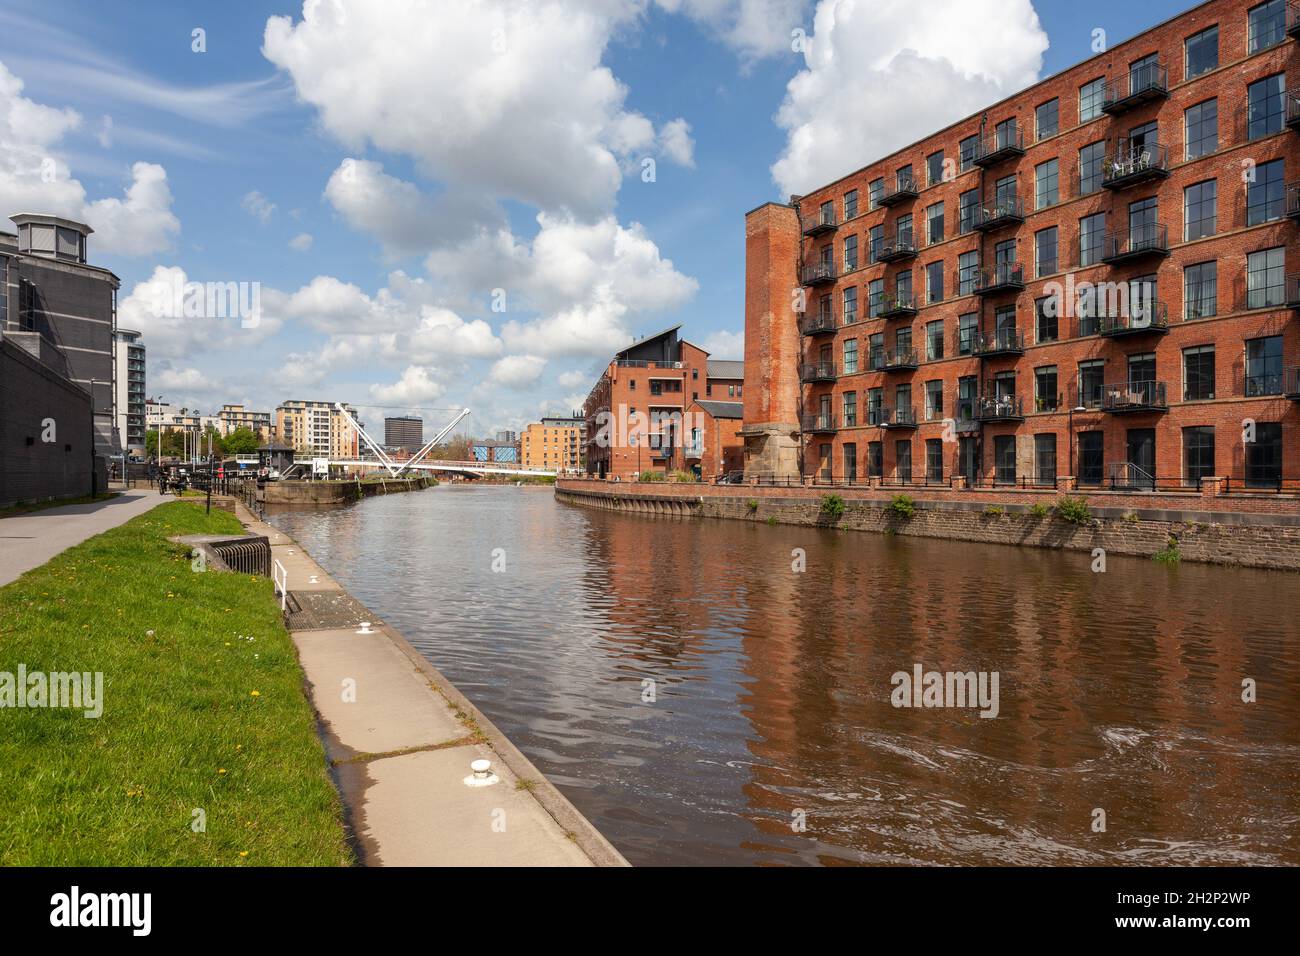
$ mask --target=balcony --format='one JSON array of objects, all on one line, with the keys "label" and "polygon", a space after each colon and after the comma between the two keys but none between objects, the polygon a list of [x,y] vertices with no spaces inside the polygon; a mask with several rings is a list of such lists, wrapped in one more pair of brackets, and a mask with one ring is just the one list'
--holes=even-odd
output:
[{"label": "balcony", "polygon": [[916,245],[910,233],[900,236],[892,236],[883,238],[876,246],[876,261],[884,263],[891,263],[904,261],[914,258],[917,254]]},{"label": "balcony", "polygon": [[800,365],[800,381],[804,383],[835,382],[837,377],[837,369],[834,362],[816,362]]},{"label": "balcony", "polygon": [[1300,40],[1300,3],[1295,2],[1295,0],[1291,0],[1287,3],[1286,20],[1286,35],[1294,39]]},{"label": "balcony", "polygon": [[1164,412],[1168,410],[1166,394],[1166,383],[1159,381],[1136,381],[1132,382],[1103,385],[1100,405],[1102,411],[1118,414]]},{"label": "balcony", "polygon": [[837,275],[833,263],[820,262],[815,264],[804,266],[802,272],[802,284],[806,286],[816,286],[835,282]]},{"label": "balcony", "polygon": [[998,201],[992,204],[976,206],[972,211],[972,226],[975,230],[988,233],[1003,228],[1023,223],[1025,218],[1023,203],[1019,198],[1014,197]]},{"label": "balcony", "polygon": [[[1292,309],[1300,309],[1300,274],[1288,274],[1285,279],[1285,306]],[[1247,308],[1251,307],[1248,294]]]},{"label": "balcony", "polygon": [[1300,401],[1300,366],[1294,366],[1284,369],[1283,376],[1283,394],[1290,399]]},{"label": "balcony", "polygon": [[1099,334],[1104,337],[1116,338],[1141,335],[1163,335],[1169,332],[1168,310],[1164,303],[1151,301],[1129,309],[1128,314],[1114,315],[1104,315],[1099,318]]},{"label": "balcony", "polygon": [[914,370],[918,368],[918,358],[917,351],[912,348],[877,349],[871,353],[870,366],[872,370],[888,372]]},{"label": "balcony", "polygon": [[1168,147],[1157,143],[1147,143],[1140,146],[1122,147],[1104,159],[1102,166],[1102,187],[1111,190],[1121,190],[1155,180],[1166,179],[1169,175]]},{"label": "balcony", "polygon": [[1113,265],[1144,259],[1167,257],[1170,253],[1168,245],[1167,229],[1165,225],[1156,223],[1134,227],[1126,233],[1108,234],[1103,237],[1101,262]]},{"label": "balcony", "polygon": [[1286,185],[1285,202],[1285,215],[1294,220],[1300,220],[1300,183],[1292,183]]},{"label": "balcony", "polygon": [[917,310],[913,296],[909,293],[897,293],[893,295],[887,295],[882,302],[880,317],[887,319],[916,316]]},{"label": "balcony", "polygon": [[836,417],[831,414],[814,414],[802,416],[802,431],[811,434],[831,434],[838,431]]},{"label": "balcony", "polygon": [[917,197],[918,191],[914,177],[910,175],[896,177],[895,185],[884,192],[877,201],[877,206],[892,207],[913,200]]},{"label": "balcony", "polygon": [[1002,422],[1019,422],[1024,420],[1023,405],[1023,399],[1015,396],[1002,396],[998,397],[983,397],[976,399],[974,413],[975,420],[983,423]]},{"label": "balcony", "polygon": [[1285,109],[1285,125],[1291,130],[1300,132],[1300,92],[1293,90],[1288,90],[1283,93]]},{"label": "balcony", "polygon": [[1023,268],[1017,262],[1004,262],[998,264],[992,269],[979,271],[975,276],[973,292],[978,295],[989,295],[1012,291],[1024,290]]},{"label": "balcony", "polygon": [[876,410],[876,419],[875,424],[884,429],[914,429],[917,425],[917,419],[915,407],[882,407]]},{"label": "balcony", "polygon": [[972,350],[975,355],[985,358],[1003,356],[1016,356],[1023,355],[1025,350],[1025,334],[1013,328],[1003,328],[989,334],[980,333],[975,336],[972,346]]},{"label": "balcony", "polygon": [[977,142],[973,159],[975,165],[987,168],[1014,157],[1023,156],[1025,152],[1023,132],[1016,123],[1007,128],[996,130],[993,135],[984,137]]},{"label": "balcony", "polygon": [[1157,62],[1130,70],[1126,76],[1113,80],[1107,84],[1103,97],[1102,110],[1109,115],[1116,116],[1152,101],[1169,98],[1167,67]]},{"label": "balcony", "polygon": [[805,317],[800,324],[801,335],[812,336],[821,334],[834,333],[837,329],[834,313],[819,313],[812,316]]},{"label": "balcony", "polygon": [[834,231],[837,227],[836,215],[833,207],[827,210],[819,210],[816,214],[801,218],[801,226],[803,235],[807,237],[813,237]]}]

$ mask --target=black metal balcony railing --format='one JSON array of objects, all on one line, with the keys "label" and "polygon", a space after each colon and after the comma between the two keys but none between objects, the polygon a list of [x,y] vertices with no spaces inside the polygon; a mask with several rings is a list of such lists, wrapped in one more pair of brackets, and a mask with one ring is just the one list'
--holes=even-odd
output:
[{"label": "black metal balcony railing", "polygon": [[893,185],[886,188],[877,201],[878,206],[889,207],[917,198],[918,192],[914,177],[910,174],[897,176]]},{"label": "black metal balcony railing", "polygon": [[907,406],[900,407],[882,407],[876,410],[878,420],[876,424],[883,428],[916,428],[917,420],[915,407]]},{"label": "black metal balcony railing", "polygon": [[1289,129],[1300,132],[1300,90],[1289,89],[1283,93],[1285,114],[1284,123]]},{"label": "black metal balcony railing", "polygon": [[1102,242],[1101,259],[1103,263],[1114,264],[1147,257],[1161,257],[1169,255],[1168,236],[1167,226],[1156,222],[1133,227],[1125,233],[1114,233],[1105,235]]},{"label": "black metal balcony railing", "polygon": [[1286,34],[1293,39],[1300,39],[1300,3],[1295,0],[1288,0],[1286,14]]},{"label": "black metal balcony railing", "polygon": [[873,350],[871,356],[871,366],[873,370],[888,371],[913,370],[918,367],[918,356],[915,348],[905,347],[890,349],[881,349]]},{"label": "black metal balcony railing", "polygon": [[980,333],[976,335],[973,344],[973,352],[978,356],[1020,355],[1024,353],[1025,347],[1025,338],[1024,333],[1012,328],[995,329],[992,333]]},{"label": "black metal balcony railing", "polygon": [[987,232],[1024,222],[1025,217],[1023,201],[1017,197],[1010,197],[985,205],[977,205],[972,211],[972,227],[979,231]]},{"label": "black metal balcony railing", "polygon": [[1131,305],[1126,314],[1104,315],[1098,319],[1098,332],[1101,336],[1116,337],[1145,334],[1167,334],[1169,324],[1167,307],[1165,303],[1154,301],[1148,301],[1138,305]]},{"label": "black metal balcony railing", "polygon": [[804,266],[802,272],[802,284],[807,285],[817,285],[835,281],[837,276],[833,263],[823,262]]},{"label": "black metal balcony railing", "polygon": [[802,431],[809,433],[832,433],[838,430],[837,418],[832,414],[813,414],[804,416],[802,422]]},{"label": "black metal balcony railing", "polygon": [[1300,366],[1292,366],[1283,370],[1283,393],[1286,397],[1291,399],[1300,400]]},{"label": "black metal balcony railing", "polygon": [[800,378],[802,383],[825,382],[834,382],[837,377],[837,368],[835,362],[815,362],[801,365],[800,370]]},{"label": "black metal balcony railing", "polygon": [[801,223],[803,235],[808,236],[815,236],[835,230],[837,226],[836,215],[833,207],[829,209],[819,210],[814,215],[803,217]]},{"label": "black metal balcony railing", "polygon": [[977,142],[973,158],[975,164],[984,167],[991,166],[1009,158],[1025,155],[1023,131],[1014,123],[1009,126],[997,129]]},{"label": "black metal balcony railing", "polygon": [[1285,216],[1295,219],[1300,218],[1300,183],[1291,183],[1286,185],[1285,202]]},{"label": "black metal balcony railing", "polygon": [[1283,391],[1283,372],[1259,373],[1245,375],[1243,382],[1244,395],[1249,398],[1281,395]]},{"label": "black metal balcony railing", "polygon": [[1114,413],[1128,413],[1167,410],[1166,383],[1162,381],[1136,381],[1103,385],[1100,406],[1103,411]]},{"label": "black metal balcony railing", "polygon": [[834,313],[824,312],[805,317],[800,324],[801,334],[808,336],[827,333],[832,333],[837,329]]},{"label": "black metal balcony railing", "polygon": [[[1296,274],[1290,274],[1285,277],[1285,306],[1294,309],[1300,309],[1300,273]],[[1247,308],[1257,307],[1263,303],[1252,304],[1251,299],[1253,294],[1248,290],[1247,295]]]},{"label": "black metal balcony railing", "polygon": [[1112,115],[1118,115],[1150,101],[1168,97],[1168,69],[1158,62],[1153,62],[1131,70],[1124,76],[1107,83],[1103,96],[1102,111]]},{"label": "black metal balcony railing", "polygon": [[996,264],[992,269],[978,271],[974,284],[974,292],[979,295],[993,294],[1005,291],[1018,291],[1024,288],[1023,268],[1017,263],[1013,261]]},{"label": "black metal balcony railing", "polygon": [[917,253],[916,246],[911,233],[884,237],[876,245],[876,261],[887,263],[901,261],[915,257]]},{"label": "black metal balcony railing", "polygon": [[890,318],[915,315],[917,311],[914,298],[911,293],[897,293],[884,296],[880,313],[882,318]]},{"label": "black metal balcony railing", "polygon": [[1023,406],[1023,399],[1016,396],[988,396],[978,398],[975,403],[975,419],[982,422],[1013,421],[1019,421],[1024,419]]},{"label": "black metal balcony railing", "polygon": [[1119,149],[1104,158],[1102,166],[1102,186],[1107,189],[1118,190],[1153,180],[1169,177],[1168,146],[1153,142],[1148,142],[1140,145],[1121,144]]}]

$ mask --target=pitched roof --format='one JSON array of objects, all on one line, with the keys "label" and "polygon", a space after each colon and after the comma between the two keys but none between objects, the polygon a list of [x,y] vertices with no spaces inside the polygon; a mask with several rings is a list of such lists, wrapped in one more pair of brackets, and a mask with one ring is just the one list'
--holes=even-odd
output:
[{"label": "pitched roof", "polygon": [[708,400],[696,400],[695,404],[697,404],[714,419],[741,419],[743,415],[743,403],[737,402],[728,402]]},{"label": "pitched roof", "polygon": [[634,341],[616,353],[616,356],[622,356],[627,352],[636,347],[660,338],[680,329],[682,327],[680,323],[652,335],[646,335]]},{"label": "pitched roof", "polygon": [[711,378],[736,379],[744,379],[744,361],[730,360],[719,360],[709,359],[707,363],[707,375]]}]

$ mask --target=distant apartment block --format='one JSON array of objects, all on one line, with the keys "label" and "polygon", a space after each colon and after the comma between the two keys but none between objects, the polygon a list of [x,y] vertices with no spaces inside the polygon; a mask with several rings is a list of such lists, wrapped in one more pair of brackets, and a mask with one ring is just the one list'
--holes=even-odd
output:
[{"label": "distant apartment block", "polygon": [[217,414],[218,430],[222,436],[227,436],[241,428],[246,428],[253,432],[259,442],[263,444],[270,441],[274,436],[274,427],[271,413],[248,410],[241,404],[225,404]]},{"label": "distant apartment block", "polygon": [[[278,440],[301,453],[338,459],[358,457],[360,449],[359,435],[332,402],[318,401],[290,400],[279,405],[275,412],[275,427]],[[356,420],[356,411],[351,405],[344,405],[349,414]]]},{"label": "distant apartment block", "polygon": [[384,446],[391,448],[399,448],[413,453],[419,451],[424,446],[423,431],[423,419],[418,417],[402,417],[385,417],[384,422]]},{"label": "distant apartment block", "polygon": [[138,331],[117,328],[115,334],[115,410],[120,445],[127,455],[141,456],[145,455],[146,409],[146,350]]},{"label": "distant apartment block", "polygon": [[584,439],[586,422],[582,417],[550,417],[528,425],[520,439],[521,462],[525,467],[548,470],[578,471],[583,468]]}]

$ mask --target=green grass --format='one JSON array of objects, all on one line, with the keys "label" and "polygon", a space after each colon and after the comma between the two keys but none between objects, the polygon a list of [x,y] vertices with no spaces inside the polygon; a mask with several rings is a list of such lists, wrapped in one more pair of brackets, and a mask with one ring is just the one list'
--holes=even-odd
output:
[{"label": "green grass", "polygon": [[0,518],[26,514],[51,508],[71,505],[92,503],[113,498],[118,496],[119,492],[107,492],[93,495],[86,495],[77,497],[60,499],[49,499],[27,502],[19,502],[13,505],[0,509]]},{"label": "green grass", "polygon": [[[104,715],[87,720],[78,709],[0,709],[0,865],[337,865],[351,862],[337,795],[331,784],[297,659],[268,579],[212,571],[194,573],[186,547],[167,541],[171,535],[238,533],[242,528],[233,516],[176,500],[78,545],[0,589],[0,671],[101,671],[104,676]],[[206,813],[206,832],[192,832],[193,810]]]}]

